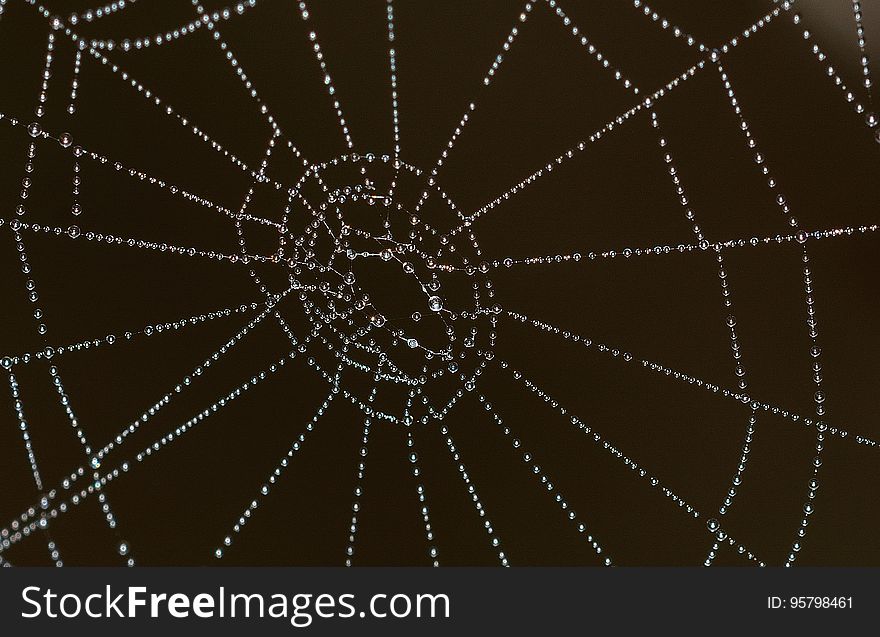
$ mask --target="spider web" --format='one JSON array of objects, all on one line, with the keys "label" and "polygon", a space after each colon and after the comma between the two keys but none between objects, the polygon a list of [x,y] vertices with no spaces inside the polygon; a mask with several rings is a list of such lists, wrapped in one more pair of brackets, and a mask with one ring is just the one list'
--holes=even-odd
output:
[{"label": "spider web", "polygon": [[873,263],[878,142],[867,27],[877,8],[860,3],[756,2],[708,16],[688,4],[537,2],[427,7],[398,0],[331,6],[264,0],[214,6],[196,1],[161,8],[130,0],[63,13],[44,4],[0,0],[0,32],[8,89],[0,102],[4,164],[2,365],[9,387],[4,431],[0,563],[10,565],[226,563],[405,564],[768,564],[872,562],[864,503],[876,477],[876,409],[869,402],[872,377]]}]

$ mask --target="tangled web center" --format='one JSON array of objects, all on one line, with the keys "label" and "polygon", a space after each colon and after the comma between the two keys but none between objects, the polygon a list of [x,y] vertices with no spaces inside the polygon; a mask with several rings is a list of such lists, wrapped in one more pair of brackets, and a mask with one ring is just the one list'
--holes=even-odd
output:
[{"label": "tangled web center", "polygon": [[[346,155],[312,168],[306,177],[320,185],[322,201],[310,204],[311,220],[294,240],[294,257],[287,260],[294,287],[298,288],[313,347],[309,350],[324,368],[344,371],[342,385],[358,404],[405,423],[443,418],[464,391],[472,391],[483,368],[493,357],[496,315],[502,310],[494,300],[495,290],[473,233],[444,233],[436,228],[458,220],[452,202],[445,199],[442,213],[424,208],[396,187],[413,181],[431,197],[440,197],[440,192],[422,170],[388,157]],[[373,163],[380,170],[394,170],[390,188],[380,188],[369,177]]]}]

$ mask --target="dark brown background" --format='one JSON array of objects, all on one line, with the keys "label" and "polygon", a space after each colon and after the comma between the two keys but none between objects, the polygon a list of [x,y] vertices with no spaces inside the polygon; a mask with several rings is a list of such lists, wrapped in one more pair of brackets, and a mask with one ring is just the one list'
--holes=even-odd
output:
[{"label": "dark brown background", "polygon": [[[619,565],[699,565],[712,542],[704,519],[714,517],[739,460],[748,407],[506,320],[501,322],[497,352],[705,514],[694,521],[496,367],[489,367],[480,387]],[[539,2],[488,90],[480,81],[520,11],[519,2],[395,1],[403,159],[430,169],[469,101],[476,98],[477,110],[441,172],[441,184],[463,210],[477,209],[637,101],[575,43],[552,12]],[[212,564],[216,547],[327,393],[325,385],[302,361],[296,361],[107,489],[119,523],[118,536],[105,527],[93,497],[51,526],[66,565],[119,564],[117,542],[127,540],[139,565]],[[716,267],[710,253],[498,269],[490,273],[502,305],[726,387],[736,386]],[[785,15],[723,59],[754,134],[804,229],[814,230],[877,222],[879,146],[809,51],[799,29]],[[260,0],[256,8],[217,26],[283,129],[309,158],[323,161],[346,151],[306,35],[316,29],[358,151],[388,153],[393,147],[384,1],[313,2],[307,27],[291,1]],[[474,225],[487,259],[686,243],[694,239],[675,197],[645,112]],[[27,233],[26,244],[49,330],[47,343],[59,345],[261,299],[242,266]],[[72,132],[78,143],[237,210],[250,180],[85,54],[77,114],[65,114],[74,48],[61,36],[53,65],[45,130]],[[337,400],[226,556],[224,564],[341,564],[344,558],[363,416]],[[684,185],[707,237],[718,240],[789,233],[747,151],[716,71],[708,67],[656,106]],[[810,242],[829,423],[878,439],[877,234]],[[83,159],[82,217],[70,217],[70,154],[44,141],[38,155],[27,220],[233,253],[237,248],[233,226],[223,216]],[[809,417],[813,408],[799,249],[788,245],[728,250],[727,266],[751,393]],[[83,429],[98,447],[144,410],[246,322],[237,315],[194,328],[56,358]],[[535,480],[471,393],[446,418],[511,564],[599,564],[599,560]],[[171,44],[109,57],[251,165],[258,165],[270,131],[206,29]],[[784,562],[800,519],[814,450],[814,430],[761,412],[747,470],[724,526],[771,565]],[[828,442],[816,508],[797,565],[878,565],[878,450],[837,439]],[[355,564],[427,565],[427,547],[401,429],[379,422],[373,426]],[[625,2],[569,1],[562,6],[590,39],[638,85],[653,91],[701,57]],[[434,422],[416,433],[440,562],[445,565],[498,563]],[[289,350],[284,334],[268,320],[113,456],[121,461]],[[33,118],[49,27],[33,8],[15,0],[0,19],[0,110],[25,122]],[[45,361],[15,367],[44,482],[53,485],[85,460],[51,387]],[[771,3],[654,0],[651,7],[703,41],[719,44],[756,20]],[[0,354],[40,349],[9,230],[0,228]],[[4,525],[37,499],[8,392],[0,390],[0,522]],[[805,21],[863,101],[851,2],[847,0],[799,2]],[[78,30],[92,38],[153,35],[193,19],[190,3],[143,2]],[[0,201],[4,220],[14,216],[28,139],[21,127],[0,126]],[[31,538],[7,553],[16,565],[50,563],[44,539]],[[869,48],[880,47],[880,4],[863,1]],[[301,173],[291,161],[278,161],[268,174],[291,185]],[[260,208],[281,215],[280,199],[257,188]],[[726,548],[715,564],[748,564]],[[89,2],[49,3],[66,14]]]}]

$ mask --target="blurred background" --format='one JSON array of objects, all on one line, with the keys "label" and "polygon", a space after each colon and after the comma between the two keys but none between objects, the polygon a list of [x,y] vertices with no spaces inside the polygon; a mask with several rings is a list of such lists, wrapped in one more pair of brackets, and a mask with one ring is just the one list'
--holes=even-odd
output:
[{"label": "blurred background", "polygon": [[[266,298],[248,273],[253,270],[272,293],[288,287],[288,267],[279,263],[244,264],[96,241],[98,233],[231,255],[244,236],[251,254],[271,255],[279,248],[276,226],[233,222],[222,213],[150,182],[150,176],[238,213],[248,196],[247,212],[280,225],[285,221],[286,193],[254,178],[189,130],[192,124],[257,171],[273,131],[235,69],[240,67],[284,134],[264,174],[289,189],[302,177],[304,161],[326,162],[349,152],[333,102],[337,98],[356,152],[394,155],[387,1],[310,2],[305,22],[295,2],[264,0],[238,6],[205,0],[226,50],[203,25],[157,46],[155,37],[191,25],[199,16],[191,3],[138,2],[88,21],[85,1],[47,2],[46,9],[92,46],[80,52],[63,30],[56,32],[41,129],[107,158],[103,163],[42,138],[27,173],[29,134],[44,77],[50,21],[25,2],[9,0],[0,18],[0,218],[0,355],[9,357],[45,489],[36,490],[10,388],[0,390],[0,527],[9,527],[55,488],[58,503],[72,495],[61,484],[82,466],[81,489],[93,472],[52,380],[54,365],[79,426],[99,450],[171,391],[173,398],[106,457],[101,474],[130,461],[132,469],[77,505],[1,554],[14,565],[52,565],[51,540],[65,565],[182,564],[343,565],[348,554],[354,501],[359,500],[354,565],[430,565],[435,547],[440,565],[499,565],[499,549],[512,565],[601,565],[608,554],[617,565],[702,565],[716,542],[714,565],[752,565],[739,544],[770,566],[784,563],[798,540],[797,565],[879,565],[878,448],[856,442],[857,435],[880,440],[877,232],[808,241],[827,423],[850,434],[826,437],[806,538],[797,538],[816,455],[815,402],[801,245],[791,240],[722,250],[733,309],[725,308],[715,250],[644,254],[645,248],[694,244],[694,222],[710,243],[794,234],[774,199],[781,191],[803,230],[813,232],[878,223],[880,147],[865,117],[874,109],[860,58],[880,51],[880,3],[860,3],[866,50],[859,47],[852,1],[802,0],[745,39],[741,32],[780,5],[762,0],[717,1],[652,0],[648,14],[631,2],[565,1],[560,10],[537,1],[521,23],[522,4],[504,0],[393,1],[401,160],[431,172],[466,111],[470,118],[437,173],[437,183],[461,212],[472,213],[502,197],[471,225],[500,306],[493,360],[443,420],[421,425],[373,421],[363,481],[357,478],[365,415],[347,400],[335,399],[265,497],[259,493],[329,392],[305,352],[140,464],[135,455],[292,350],[277,321],[263,320],[199,376],[192,371],[260,313]],[[740,391],[726,318],[733,313],[750,396],[800,419],[760,408],[748,443],[750,404],[641,365],[643,359],[731,391]],[[708,51],[740,38],[719,60],[778,188],[769,189]],[[643,107],[592,143],[589,137],[700,61],[706,65],[652,105],[668,145],[661,149],[649,110]],[[591,347],[512,319],[505,312],[522,314],[594,342]],[[663,158],[669,152],[696,221],[688,221]],[[401,179],[398,201],[415,207],[423,183]],[[172,330],[155,326],[228,309],[229,315]],[[307,323],[293,294],[278,309],[293,326]],[[260,503],[227,549],[222,540],[255,498]],[[505,200],[504,193],[561,155],[565,160]],[[335,91],[331,99],[309,35],[314,30]],[[39,358],[35,353],[96,339],[104,344]],[[745,451],[747,461],[731,505],[719,513]],[[608,69],[570,32],[573,24],[609,62]],[[511,375],[515,368],[559,404],[552,405]],[[294,202],[287,223],[302,228],[310,212]],[[406,431],[415,439],[421,475],[413,478]],[[525,264],[522,259],[576,253],[583,258]],[[571,424],[572,414],[603,437],[600,444]],[[717,518],[736,545],[716,537],[708,520]],[[662,483],[656,487],[622,460],[631,459]],[[577,514],[576,524],[555,500],[558,492]],[[504,58],[488,85],[483,80],[499,52]],[[392,172],[373,174],[379,189],[388,188]],[[359,387],[356,373],[345,372],[340,387]],[[479,395],[513,432],[505,436]],[[552,492],[531,469],[535,463],[554,485]],[[698,517],[663,492],[664,487],[684,499]],[[639,255],[588,258],[629,248]],[[16,242],[12,221],[30,224]],[[428,506],[433,539],[426,539],[424,505]],[[514,26],[519,30],[508,52],[501,48]],[[599,556],[586,538],[589,532],[604,548]],[[380,384],[375,401],[393,401]],[[22,244],[31,272],[21,273]],[[599,342],[633,359],[598,350]],[[379,275],[370,286],[394,286]],[[337,187],[352,182],[337,170]],[[28,299],[32,280],[40,301]]]}]

